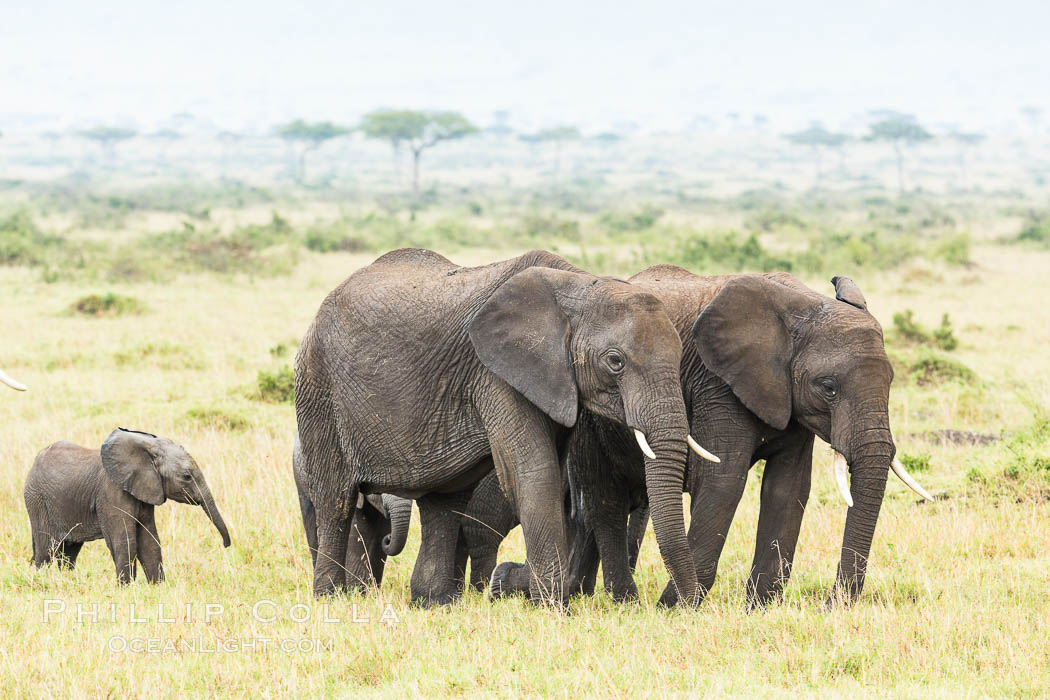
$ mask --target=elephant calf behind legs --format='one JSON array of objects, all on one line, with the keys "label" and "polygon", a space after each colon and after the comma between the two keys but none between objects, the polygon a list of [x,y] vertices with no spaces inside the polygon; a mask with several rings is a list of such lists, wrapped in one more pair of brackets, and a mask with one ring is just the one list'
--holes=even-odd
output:
[{"label": "elephant calf behind legs", "polygon": [[[406,543],[412,512],[412,501],[389,494],[361,494],[358,499],[351,522],[345,564],[348,586],[359,589],[377,588],[381,585],[387,558],[400,554]],[[316,510],[310,495],[311,477],[306,473],[299,437],[296,433],[293,448],[293,476],[298,494],[302,519],[312,563],[316,564],[318,541]]]}]

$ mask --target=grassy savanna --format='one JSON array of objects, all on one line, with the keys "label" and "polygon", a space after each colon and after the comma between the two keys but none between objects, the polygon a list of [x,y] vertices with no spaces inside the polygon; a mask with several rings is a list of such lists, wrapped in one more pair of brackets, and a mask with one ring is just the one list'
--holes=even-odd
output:
[{"label": "grassy savanna", "polygon": [[[768,196],[694,200],[645,192],[622,204],[616,195],[591,195],[585,207],[564,200],[584,196],[566,189],[561,200],[538,191],[528,209],[514,206],[515,196],[476,204],[470,194],[409,213],[280,197],[211,207],[123,208],[111,220],[81,203],[60,207],[30,197],[0,213],[23,216],[26,231],[8,235],[0,269],[1,367],[31,387],[28,393],[0,392],[0,510],[0,660],[3,694],[145,695],[303,693],[401,695],[447,693],[649,695],[698,692],[770,697],[792,692],[950,697],[1050,693],[1050,312],[1050,251],[1038,242],[1010,242],[1026,226],[1024,214],[995,201]],[[461,264],[480,264],[535,247],[554,248],[594,271],[626,274],[657,261],[679,262],[699,271],[790,269],[824,294],[832,272],[855,277],[884,328],[897,375],[891,397],[894,434],[912,472],[940,500],[924,504],[891,475],[873,548],[867,586],[856,606],[826,609],[846,511],[834,487],[829,449],[820,444],[792,580],[782,603],[748,614],[743,589],[752,554],[760,481],[752,476],[727,542],[715,587],[700,609],[665,611],[653,605],[667,578],[650,532],[638,568],[642,603],[617,607],[604,596],[574,601],[567,616],[516,600],[492,603],[474,592],[449,609],[417,610],[408,605],[409,578],[419,540],[416,522],[405,553],[391,561],[380,593],[316,601],[289,462],[296,419],[280,380],[323,296],[355,269],[400,244],[433,246]],[[200,509],[169,503],[156,511],[168,577],[164,585],[118,588],[104,542],[87,543],[74,572],[33,568],[21,486],[37,450],[60,438],[96,447],[116,425],[146,430],[180,441],[200,462],[230,528],[233,544],[227,551]],[[505,543],[501,559],[523,557],[520,533]],[[909,310],[928,338],[893,319]],[[934,337],[945,313],[955,345]],[[946,428],[994,437],[975,444]]]}]

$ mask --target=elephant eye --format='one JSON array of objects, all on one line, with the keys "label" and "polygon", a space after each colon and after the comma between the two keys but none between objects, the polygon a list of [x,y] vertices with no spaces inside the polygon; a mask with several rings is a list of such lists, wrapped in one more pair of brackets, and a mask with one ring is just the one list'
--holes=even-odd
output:
[{"label": "elephant eye", "polygon": [[615,373],[622,372],[625,366],[625,361],[623,355],[617,351],[611,351],[605,355],[605,361],[609,368]]},{"label": "elephant eye", "polygon": [[828,377],[818,380],[820,385],[824,392],[829,397],[835,397],[838,392],[838,384],[833,378]]}]

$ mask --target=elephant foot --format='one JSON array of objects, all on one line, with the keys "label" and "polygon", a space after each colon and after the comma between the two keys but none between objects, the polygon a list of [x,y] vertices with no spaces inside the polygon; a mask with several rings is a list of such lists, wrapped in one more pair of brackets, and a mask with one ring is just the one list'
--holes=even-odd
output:
[{"label": "elephant foot", "polygon": [[412,596],[412,604],[417,607],[425,609],[440,607],[450,605],[460,600],[462,595],[457,591],[450,591],[448,592],[434,592]]},{"label": "elephant foot", "polygon": [[509,562],[504,562],[495,567],[489,582],[489,591],[492,599],[497,599],[511,595],[521,593],[527,593],[527,588],[523,591],[514,585],[512,579],[516,577],[514,573],[524,568],[524,564]]},{"label": "elephant foot", "polygon": [[658,606],[669,608],[675,607],[679,603],[679,598],[677,589],[669,583],[664,590],[658,601]]},{"label": "elephant foot", "polygon": [[610,595],[614,602],[622,604],[638,602],[639,598],[639,595],[636,587],[632,587],[625,590],[611,590]]}]

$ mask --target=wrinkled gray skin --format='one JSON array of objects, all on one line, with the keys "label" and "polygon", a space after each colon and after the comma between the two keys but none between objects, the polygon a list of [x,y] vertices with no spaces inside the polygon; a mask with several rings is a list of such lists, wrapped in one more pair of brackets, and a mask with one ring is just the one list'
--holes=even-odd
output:
[{"label": "wrinkled gray skin", "polygon": [[[352,522],[346,561],[347,577],[354,585],[377,587],[381,585],[387,557],[400,554],[406,542],[412,514],[412,501],[388,494],[378,495],[362,495],[357,502]],[[293,449],[293,474],[299,496],[302,518],[312,562],[316,565],[317,543],[316,511],[308,493],[307,476],[303,471],[303,459],[299,438],[296,434]]]},{"label": "wrinkled gray skin", "polygon": [[26,391],[26,386],[11,377],[2,370],[0,370],[0,382],[17,391]]},{"label": "wrinkled gray skin", "polygon": [[[851,602],[862,592],[870,548],[895,447],[889,425],[888,398],[893,371],[884,349],[881,327],[868,312],[861,290],[848,278],[835,277],[836,300],[820,295],[786,274],[700,277],[676,266],[660,265],[639,273],[629,281],[660,298],[683,338],[682,387],[690,417],[691,435],[722,459],[717,465],[690,455],[687,487],[693,499],[689,539],[703,595],[714,583],[718,560],[751,466],[758,460],[765,460],[756,548],[746,591],[751,606],[777,599],[789,578],[810,483],[814,434],[846,456],[851,476],[850,491],[855,505],[848,510],[836,580],[836,593]],[[600,416],[582,415],[566,451],[567,472],[579,512],[574,512],[573,558],[567,584],[575,590],[592,588],[600,555],[607,590],[618,600],[636,597],[628,540],[644,532],[644,511],[636,511],[639,523],[627,534],[627,512],[645,505],[645,482],[640,476],[641,453],[629,435]],[[497,508],[489,502],[467,507],[467,517]],[[672,605],[678,597],[669,584],[660,601]],[[492,578],[494,587],[508,573],[503,563]],[[493,544],[470,541],[471,550]]]},{"label": "wrinkled gray skin", "polygon": [[140,562],[149,583],[157,583],[164,579],[160,542],[155,523],[154,508],[169,499],[202,507],[222,537],[224,547],[230,547],[229,533],[202,473],[195,461],[182,446],[150,434],[118,428],[111,433],[98,451],[64,441],[54,443],[38,454],[27,478],[24,495],[32,530],[33,562],[37,568],[56,559],[60,565],[73,568],[83,543],[101,538],[105,540],[113,558],[119,584],[129,584],[136,576],[136,562]]},{"label": "wrinkled gray skin", "polygon": [[317,536],[314,591],[319,596],[353,585],[345,574],[347,544],[358,494],[388,493],[418,500],[423,540],[412,579],[412,599],[419,604],[449,603],[459,595],[458,571],[466,556],[459,515],[475,483],[493,468],[524,529],[527,564],[518,581],[534,601],[563,602],[567,596],[563,580],[567,546],[562,504],[563,478],[559,463],[559,443],[582,407],[645,433],[656,456],[644,465],[654,528],[661,553],[685,602],[696,602],[699,592],[685,534],[681,491],[686,460],[687,421],[678,375],[681,358],[681,339],[657,299],[624,282],[585,274],[554,254],[540,251],[479,268],[461,268],[429,250],[403,250],[391,252],[356,273],[328,296],[303,340],[296,361],[296,407],[308,496],[316,512]]}]

